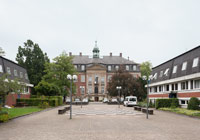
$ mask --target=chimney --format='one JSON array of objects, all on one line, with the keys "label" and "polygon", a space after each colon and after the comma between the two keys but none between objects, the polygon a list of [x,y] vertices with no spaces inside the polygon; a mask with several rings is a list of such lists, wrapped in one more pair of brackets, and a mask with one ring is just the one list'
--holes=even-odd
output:
[{"label": "chimney", "polygon": [[80,52],[80,56],[82,56],[82,52]]},{"label": "chimney", "polygon": [[120,53],[120,57],[122,57],[122,53]]},{"label": "chimney", "polygon": [[69,56],[72,56],[72,52],[69,52]]},{"label": "chimney", "polygon": [[112,53],[110,53],[110,57],[112,57]]}]

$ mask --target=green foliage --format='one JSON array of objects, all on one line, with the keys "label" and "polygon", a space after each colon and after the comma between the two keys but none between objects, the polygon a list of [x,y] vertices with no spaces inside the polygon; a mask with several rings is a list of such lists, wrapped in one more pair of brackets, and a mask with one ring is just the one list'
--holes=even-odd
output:
[{"label": "green foliage", "polygon": [[190,99],[188,105],[188,109],[193,110],[198,110],[199,108],[200,103],[198,99],[199,98],[193,97],[191,98]]},{"label": "green foliage", "polygon": [[53,96],[61,94],[60,93],[60,88],[56,85],[52,83],[49,83],[43,80],[35,87],[35,91],[41,93],[42,95],[49,96]]},{"label": "green foliage", "polygon": [[154,108],[155,106],[155,105],[150,99],[149,103],[149,107],[150,107]]},{"label": "green foliage", "polygon": [[0,56],[5,56],[5,52],[0,46]]},{"label": "green foliage", "polygon": [[0,78],[0,94],[1,98],[3,101],[3,106],[5,102],[5,99],[6,95],[10,92],[14,92],[19,94],[23,89],[23,85],[22,84],[18,84],[19,81],[17,79],[10,81],[12,80],[8,78],[7,75],[8,74],[3,74]]},{"label": "green foliage", "polygon": [[174,98],[170,99],[157,99],[156,102],[156,109],[166,107],[178,107],[179,105],[178,99]]},{"label": "green foliage", "polygon": [[151,73],[152,69],[152,65],[151,62],[147,61],[145,62],[144,62],[140,65],[141,75],[142,76],[146,76],[148,78]]},{"label": "green foliage", "polygon": [[[50,63],[46,63],[45,66],[45,73],[46,73],[43,77],[43,81],[44,81],[57,86],[58,87],[59,87],[61,95],[67,95],[68,93],[67,87],[69,90],[70,86],[70,82],[71,81],[67,80],[67,75],[70,74],[74,74],[75,72],[74,65],[73,67],[72,61],[72,57],[68,56],[64,51],[63,53],[52,60],[55,62]],[[75,86],[73,84],[73,90],[75,90]],[[42,92],[39,93],[43,94]]]},{"label": "green foliage", "polygon": [[40,48],[38,44],[36,44],[32,41],[30,40],[26,40],[28,41],[24,43],[24,47],[19,46],[18,51],[18,53],[16,57],[16,61],[27,70],[28,76],[30,80],[30,84],[31,83],[35,85],[36,85],[40,82],[42,77],[45,73],[44,72],[44,64],[47,62],[49,62],[49,60],[46,53],[43,53],[43,52]]},{"label": "green foliage", "polygon": [[45,109],[49,107],[49,103],[47,102],[41,102],[43,103],[39,104],[39,108]]},{"label": "green foliage", "polygon": [[9,118],[8,113],[7,111],[0,111],[0,122],[4,122],[8,121]]},{"label": "green foliage", "polygon": [[144,90],[143,86],[140,80],[133,77],[133,75],[126,71],[124,69],[121,65],[120,68],[117,72],[116,70],[115,74],[112,77],[112,78],[109,82],[108,90],[108,94],[111,96],[118,96],[118,92],[116,88],[117,86],[121,86],[122,87],[120,91],[120,95],[124,96],[124,97],[132,95],[135,96],[137,96],[138,100],[140,101],[145,97],[146,93]]}]

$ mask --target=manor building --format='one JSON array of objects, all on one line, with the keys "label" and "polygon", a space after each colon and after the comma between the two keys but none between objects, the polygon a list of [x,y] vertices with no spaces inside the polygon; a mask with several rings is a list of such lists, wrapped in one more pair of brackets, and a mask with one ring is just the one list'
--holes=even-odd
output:
[{"label": "manor building", "polygon": [[[33,86],[30,82],[28,78],[27,72],[25,68],[24,68],[18,64],[12,61],[1,56],[0,57],[0,76],[7,74],[7,78],[12,80],[16,79],[24,86],[23,89],[24,89],[22,93],[20,94],[13,93],[9,93],[6,98],[6,105],[15,105],[16,103],[16,99],[19,98],[29,98],[30,96],[31,91],[31,87],[33,87]],[[1,102],[1,98],[0,100]]]},{"label": "manor building", "polygon": [[102,101],[105,96],[106,98],[108,94],[107,89],[109,80],[111,79],[113,74],[122,66],[131,74],[135,77],[139,77],[141,76],[140,69],[140,65],[137,63],[128,59],[126,59],[122,57],[122,53],[121,52],[119,56],[115,56],[110,53],[110,55],[106,56],[100,56],[99,54],[100,50],[97,46],[97,42],[96,40],[95,45],[95,46],[93,50],[93,56],[79,54],[80,55],[72,55],[71,51],[68,55],[73,56],[73,64],[78,73],[78,78],[76,82],[75,81],[76,87],[76,96],[79,97],[87,97],[91,100],[96,101]]},{"label": "manor building", "polygon": [[179,104],[183,107],[187,107],[188,102],[191,97],[196,97],[200,99],[200,62],[199,64],[200,58],[200,46],[197,46],[197,47],[188,51],[157,66],[152,69],[152,79],[149,86],[149,99],[153,101],[156,99],[161,98],[178,98],[179,100]]}]

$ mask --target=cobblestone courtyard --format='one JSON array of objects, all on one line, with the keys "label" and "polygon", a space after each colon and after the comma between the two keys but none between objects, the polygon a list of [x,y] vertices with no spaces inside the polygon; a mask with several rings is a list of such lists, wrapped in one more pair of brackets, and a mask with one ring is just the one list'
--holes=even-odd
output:
[{"label": "cobblestone courtyard", "polygon": [[155,115],[150,115],[147,121],[145,114],[133,110],[133,108],[120,106],[120,108],[116,105],[91,104],[82,107],[82,110],[80,106],[73,106],[73,118],[71,121],[69,118],[69,113],[62,115],[57,115],[58,108],[27,116],[12,120],[7,123],[0,124],[0,140],[66,140],[132,140],[196,140],[200,139],[200,119],[197,119],[165,112],[159,111],[155,111]]}]

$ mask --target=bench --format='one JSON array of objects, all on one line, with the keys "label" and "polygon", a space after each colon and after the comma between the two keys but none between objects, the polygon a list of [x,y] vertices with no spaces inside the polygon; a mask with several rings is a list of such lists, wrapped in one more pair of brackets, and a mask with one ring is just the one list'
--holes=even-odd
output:
[{"label": "bench", "polygon": [[64,109],[60,109],[58,110],[58,114],[63,114],[67,111],[70,110],[70,107],[65,107]]},{"label": "bench", "polygon": [[[148,114],[153,115],[153,110],[152,109],[148,109]],[[145,113],[147,113],[147,109],[146,108],[142,108],[142,112]]]}]

